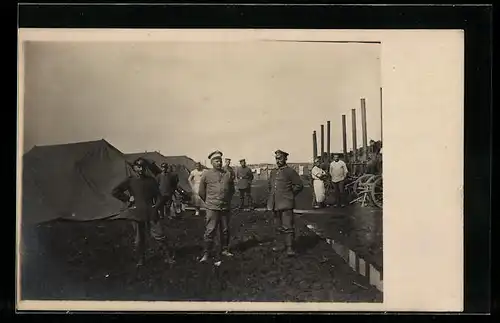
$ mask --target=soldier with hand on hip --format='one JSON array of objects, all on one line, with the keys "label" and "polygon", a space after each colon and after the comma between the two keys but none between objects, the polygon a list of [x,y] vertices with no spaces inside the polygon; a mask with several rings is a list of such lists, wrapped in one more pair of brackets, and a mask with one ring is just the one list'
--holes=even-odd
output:
[{"label": "soldier with hand on hip", "polygon": [[135,174],[126,178],[113,189],[111,194],[116,198],[128,204],[129,208],[133,205],[136,208],[130,211],[134,214],[134,226],[136,233],[136,247],[139,254],[138,266],[142,266],[146,260],[147,244],[146,246],[147,232],[149,231],[151,235],[160,245],[160,249],[166,249],[165,262],[172,264],[175,262],[171,255],[159,218],[159,208],[165,206],[162,203],[160,190],[155,178],[148,176],[145,171],[146,163],[143,159],[137,159],[133,164]]},{"label": "soldier with hand on hip", "polygon": [[239,208],[242,209],[244,208],[245,196],[248,200],[248,206],[250,209],[253,208],[253,201],[251,193],[251,188],[252,182],[254,178],[252,170],[246,165],[246,160],[241,158],[240,163],[240,167],[236,169],[236,177],[237,181],[236,185],[239,191],[240,201]]}]

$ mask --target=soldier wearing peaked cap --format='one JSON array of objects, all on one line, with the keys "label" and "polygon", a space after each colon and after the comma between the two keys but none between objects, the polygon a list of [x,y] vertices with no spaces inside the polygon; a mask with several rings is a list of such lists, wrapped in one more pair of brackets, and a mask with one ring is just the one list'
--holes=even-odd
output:
[{"label": "soldier wearing peaked cap", "polygon": [[146,245],[146,233],[149,229],[152,237],[160,243],[160,248],[166,249],[166,262],[173,264],[174,261],[170,254],[170,251],[166,243],[166,238],[164,234],[158,218],[158,213],[159,209],[162,205],[160,201],[161,194],[156,179],[145,174],[146,162],[142,159],[138,159],[133,163],[134,172],[134,176],[127,177],[112,190],[111,194],[116,198],[128,204],[130,208],[133,204],[136,208],[130,211],[134,214],[136,237],[136,244],[139,254],[138,266],[143,265],[146,257],[147,246]]},{"label": "soldier wearing peaked cap", "polygon": [[[273,211],[278,234],[284,235],[284,246],[288,256],[294,256],[295,252],[293,246],[295,239],[295,227],[293,210],[295,207],[295,198],[303,189],[303,184],[302,180],[296,171],[288,166],[286,162],[289,154],[281,150],[275,151],[275,157],[278,168],[271,171],[269,182],[269,194],[267,206],[269,210]],[[282,243],[278,242],[272,250],[281,251],[284,249]]]},{"label": "soldier wearing peaked cap", "polygon": [[159,211],[160,219],[164,218],[166,213],[169,214],[171,206],[173,202],[173,197],[175,192],[176,186],[176,181],[175,174],[170,171],[170,166],[166,163],[161,163],[161,173],[156,176],[156,180],[158,184],[160,191],[161,196],[158,202]]},{"label": "soldier wearing peaked cap", "polygon": [[227,171],[231,172],[232,175],[235,176],[235,172],[232,166],[231,165],[231,159],[229,158],[225,158],[225,162],[224,169]]},{"label": "soldier wearing peaked cap", "polygon": [[251,193],[251,185],[254,178],[252,170],[246,165],[246,160],[241,158],[240,163],[240,167],[237,168],[235,173],[237,181],[236,185],[239,191],[240,201],[239,209],[241,209],[244,207],[245,197],[247,197],[248,201],[248,207],[253,209],[253,201]]},{"label": "soldier wearing peaked cap", "polygon": [[[233,181],[233,183],[236,179],[236,175],[235,171],[231,165],[231,159],[229,158],[225,158],[225,161],[224,170],[230,173]],[[235,187],[234,189],[231,193],[231,201],[236,191]]]},{"label": "soldier wearing peaked cap", "polygon": [[220,254],[229,257],[234,255],[229,251],[230,233],[229,226],[231,201],[234,190],[234,176],[222,167],[222,153],[219,151],[215,151],[208,156],[211,161],[213,168],[205,171],[201,177],[198,194],[205,205],[206,211],[204,241],[205,243],[204,252],[200,262],[206,262],[211,257],[215,237],[218,230],[222,249]]}]

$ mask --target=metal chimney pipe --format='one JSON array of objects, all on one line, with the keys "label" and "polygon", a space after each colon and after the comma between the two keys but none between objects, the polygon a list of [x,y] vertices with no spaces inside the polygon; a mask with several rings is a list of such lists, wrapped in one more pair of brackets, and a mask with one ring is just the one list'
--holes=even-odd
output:
[{"label": "metal chimney pipe", "polygon": [[324,125],[321,125],[321,143],[320,141],[321,147],[321,158],[323,158],[325,150],[324,149]]},{"label": "metal chimney pipe", "polygon": [[346,119],[346,115],[342,115],[342,130],[343,148],[343,153],[344,159],[347,163],[347,138]]},{"label": "metal chimney pipe", "polygon": [[317,138],[316,131],[313,131],[313,160],[318,156],[317,147]]},{"label": "metal chimney pipe", "polygon": [[331,122],[329,121],[327,121],[327,157],[328,155],[327,160],[329,164],[331,160]]},{"label": "metal chimney pipe", "polygon": [[382,108],[383,110],[382,97],[382,87],[380,87],[380,126],[381,132],[380,137],[381,135],[381,140],[382,142],[383,134],[383,115]]},{"label": "metal chimney pipe", "polygon": [[366,109],[366,102],[365,98],[361,98],[361,108],[362,128],[362,135],[363,153],[363,157],[365,161],[368,160],[368,153],[367,130]]},{"label": "metal chimney pipe", "polygon": [[352,141],[353,147],[353,156],[355,162],[357,159],[357,139],[356,120],[356,110],[354,109],[351,110],[352,114],[352,129],[353,143]]}]

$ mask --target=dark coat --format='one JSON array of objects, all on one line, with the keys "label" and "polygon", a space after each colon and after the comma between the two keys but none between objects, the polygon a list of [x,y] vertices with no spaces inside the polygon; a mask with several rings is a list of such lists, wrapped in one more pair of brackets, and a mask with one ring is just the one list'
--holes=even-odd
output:
[{"label": "dark coat", "polygon": [[280,168],[272,170],[270,176],[268,184],[269,184],[269,194],[267,206],[269,210],[280,211],[291,210],[295,208],[295,198],[304,188],[302,180],[296,171],[288,166],[285,166]]},{"label": "dark coat", "polygon": [[223,169],[230,174],[232,182],[233,183],[231,187],[231,197],[236,192],[236,188],[235,187],[234,182],[236,178],[236,174],[234,170],[231,166],[224,166]]},{"label": "dark coat", "polygon": [[238,185],[236,185],[238,189],[247,189],[251,187],[251,184],[254,178],[252,170],[248,167],[238,167],[236,170],[237,184]]},{"label": "dark coat", "polygon": [[178,185],[178,178],[177,174],[169,172],[165,173],[162,172],[156,176],[156,180],[158,184],[160,191],[160,193],[164,196],[171,196],[174,192],[176,189]]},{"label": "dark coat", "polygon": [[134,203],[135,209],[132,213],[134,218],[139,221],[148,221],[154,219],[155,214],[154,203],[158,201],[160,196],[160,193],[158,185],[155,179],[149,176],[141,177],[130,176],[117,185],[112,191],[113,196],[125,203],[129,203],[130,196],[134,196]]}]

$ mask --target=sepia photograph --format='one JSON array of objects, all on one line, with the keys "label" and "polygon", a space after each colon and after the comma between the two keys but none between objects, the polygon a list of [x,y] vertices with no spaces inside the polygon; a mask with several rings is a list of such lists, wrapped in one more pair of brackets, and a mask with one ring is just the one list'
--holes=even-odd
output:
[{"label": "sepia photograph", "polygon": [[21,166],[18,214],[18,300],[23,301],[122,301],[332,304],[337,303],[384,304],[384,258],[385,250],[383,170],[384,88],[382,81],[382,41],[346,37],[321,41],[263,37],[203,37],[156,40],[90,38],[74,41],[69,34],[59,39],[37,38],[21,41],[22,69],[20,104],[19,162]]},{"label": "sepia photograph", "polygon": [[70,42],[30,42],[25,44],[25,80],[23,186],[23,264],[22,296],[31,299],[254,301],[382,302],[382,156],[381,123],[380,43],[366,43],[250,41],[230,42],[78,43]]}]

